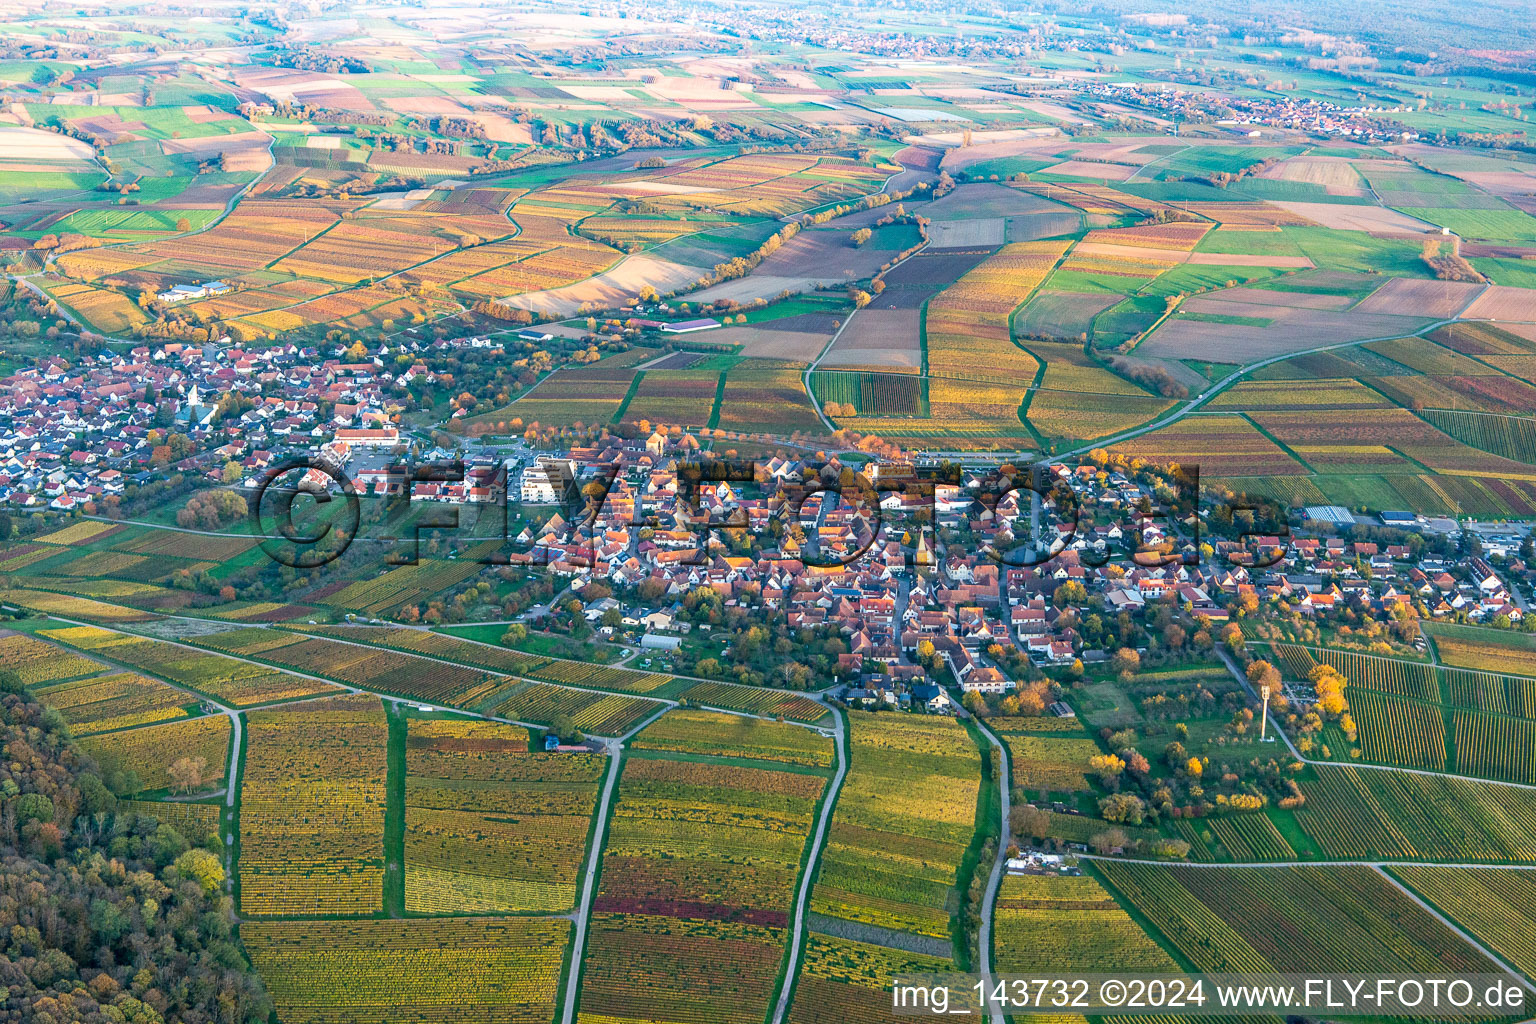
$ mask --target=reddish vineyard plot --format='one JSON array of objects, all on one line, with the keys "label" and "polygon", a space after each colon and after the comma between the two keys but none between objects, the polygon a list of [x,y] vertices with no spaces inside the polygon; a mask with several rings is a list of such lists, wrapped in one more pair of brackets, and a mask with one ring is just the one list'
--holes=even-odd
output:
[{"label": "reddish vineyard plot", "polygon": [[610,827],[582,972],[580,1024],[610,1024],[633,1021],[718,1022],[722,1024],[760,1024],[768,1010],[782,956],[795,881],[825,777],[741,766],[693,763],[631,756],[625,765]]}]

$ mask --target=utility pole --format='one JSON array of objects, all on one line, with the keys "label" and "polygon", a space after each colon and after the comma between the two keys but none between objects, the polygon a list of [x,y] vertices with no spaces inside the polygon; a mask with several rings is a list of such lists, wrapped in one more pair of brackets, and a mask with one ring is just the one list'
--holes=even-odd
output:
[{"label": "utility pole", "polygon": [[1261,687],[1262,702],[1261,713],[1261,743],[1267,742],[1267,709],[1270,696],[1270,686],[1266,684]]}]

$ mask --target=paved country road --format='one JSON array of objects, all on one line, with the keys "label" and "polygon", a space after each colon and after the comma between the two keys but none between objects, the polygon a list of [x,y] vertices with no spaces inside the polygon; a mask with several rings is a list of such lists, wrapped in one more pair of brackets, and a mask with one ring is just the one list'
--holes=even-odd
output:
[{"label": "paved country road", "polygon": [[584,876],[581,899],[574,915],[574,936],[562,1012],[562,1024],[570,1024],[574,1021],[585,941],[598,868],[603,848],[613,790],[620,774],[622,745],[617,741],[610,741],[606,744],[609,763],[604,785],[598,799],[598,818],[593,831],[593,839]]},{"label": "paved country road", "polygon": [[[1011,769],[1007,749],[980,717],[974,719],[993,749],[1000,752],[998,778],[1001,794],[1001,819],[997,850],[988,880],[980,917],[978,969],[983,975],[991,976],[993,972],[992,953],[992,933],[994,921],[994,905],[1005,872],[1009,839],[1011,805]],[[1000,1010],[994,1009],[991,1014],[992,1024],[1004,1024],[1004,1018]]]},{"label": "paved country road", "polygon": [[791,940],[787,965],[778,999],[772,1019],[772,1024],[782,1024],[787,1013],[801,954],[806,910],[816,871],[824,846],[824,838],[835,809],[838,796],[847,772],[848,759],[846,750],[847,734],[841,715],[835,715],[836,729],[833,735],[836,751],[837,769],[828,786],[815,832],[811,839],[811,853],[801,877],[799,890],[789,925]]}]

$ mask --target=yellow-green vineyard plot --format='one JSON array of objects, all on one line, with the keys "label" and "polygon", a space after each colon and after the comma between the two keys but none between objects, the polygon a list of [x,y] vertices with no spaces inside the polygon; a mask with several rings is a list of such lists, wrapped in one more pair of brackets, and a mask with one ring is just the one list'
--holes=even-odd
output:
[{"label": "yellow-green vineyard plot", "polygon": [[1003,974],[1023,974],[1036,969],[1051,971],[1124,971],[1130,973],[1178,972],[1174,960],[1118,905],[1097,880],[1089,876],[1009,875],[1001,882],[994,909],[994,969]]},{"label": "yellow-green vineyard plot", "polygon": [[80,736],[188,717],[195,712],[196,698],[161,682],[132,672],[123,672],[86,678],[37,688],[35,695],[44,705],[58,710],[71,726],[74,734]]},{"label": "yellow-green vineyard plot", "polygon": [[1495,973],[1499,969],[1370,867],[1278,867],[1256,868],[1176,867],[1104,861],[1094,863],[1113,889],[1131,904],[1198,969],[1208,971],[1268,973],[1303,972],[1371,972],[1403,974],[1442,972]]},{"label": "yellow-green vineyard plot", "polygon": [[700,709],[678,708],[667,713],[648,726],[629,743],[629,748],[663,751],[685,754],[738,756],[825,768],[832,767],[833,751],[828,738],[801,726]]},{"label": "yellow-green vineyard plot", "polygon": [[766,688],[719,682],[698,682],[680,695],[682,700],[711,707],[790,719],[805,722],[817,722],[828,713],[825,705],[807,697]]},{"label": "yellow-green vineyard plot", "polygon": [[1200,824],[1202,828],[1209,828],[1234,860],[1247,862],[1261,860],[1291,860],[1296,858],[1296,852],[1271,820],[1264,813],[1248,813],[1224,817],[1205,818]]},{"label": "yellow-green vineyard plot", "polygon": [[94,520],[80,520],[36,538],[38,542],[64,546],[72,546],[85,543],[103,534],[115,531],[120,527],[116,524]]},{"label": "yellow-green vineyard plot", "polygon": [[405,909],[411,913],[559,912],[572,908],[592,812],[606,761],[602,754],[529,752],[526,728],[458,719],[410,719],[406,741],[405,824]]},{"label": "yellow-green vineyard plot", "polygon": [[[90,626],[42,630],[44,636],[165,678],[197,693],[205,694],[232,707],[243,707],[336,691],[340,688],[328,683],[160,640],[136,636]],[[286,634],[272,634],[282,639]]]},{"label": "yellow-green vineyard plot", "polygon": [[496,716],[545,725],[562,716],[568,717],[578,730],[604,736],[620,736],[649,716],[663,709],[666,705],[659,701],[577,689],[544,683],[533,682],[520,685],[495,709]]},{"label": "yellow-green vineyard plot", "polygon": [[139,622],[153,620],[160,617],[151,613],[66,594],[24,588],[8,590],[5,595],[7,603],[68,618],[112,622]]},{"label": "yellow-green vineyard plot", "polygon": [[0,638],[0,669],[16,673],[23,683],[29,685],[95,674],[104,671],[104,666],[100,663],[22,634],[12,634]]},{"label": "yellow-green vineyard plot", "polygon": [[83,738],[79,746],[100,765],[105,780],[111,783],[123,782],[130,772],[143,792],[183,788],[171,774],[171,766],[185,757],[194,764],[201,762],[193,790],[205,790],[223,785],[228,761],[231,726],[229,718],[221,714],[183,721],[174,721]]},{"label": "yellow-green vineyard plot", "polygon": [[387,726],[382,702],[375,695],[353,694],[248,713],[242,801],[240,807],[240,906],[246,916],[374,914],[382,909],[383,855]]},{"label": "yellow-green vineyard plot", "polygon": [[554,1017],[564,952],[572,925],[565,919],[494,918],[453,918],[447,919],[244,922],[239,933],[254,966],[265,982],[283,1024],[340,1024],[365,1020],[385,1024],[417,1024],[432,1021],[460,1024],[550,1024]]},{"label": "yellow-green vineyard plot", "polygon": [[1472,869],[1398,866],[1390,869],[1392,873],[1448,916],[1486,946],[1529,977],[1536,978],[1536,872],[1499,869]]},{"label": "yellow-green vineyard plot", "polygon": [[1348,695],[1351,712],[1357,724],[1359,748],[1366,760],[1389,764],[1443,771],[1446,763],[1446,738],[1444,716],[1440,706],[1402,699],[1360,688]]},{"label": "yellow-green vineyard plot", "polygon": [[811,829],[814,810],[828,779],[822,773],[762,769],[752,761],[705,763],[636,752],[627,756],[610,822],[582,971],[580,1022],[595,1024],[636,1021],[760,1024],[766,1015],[782,960],[797,877]]},{"label": "yellow-green vineyard plot", "polygon": [[1005,738],[1012,755],[1013,784],[1020,787],[1045,791],[1081,791],[1091,788],[1084,774],[1092,757],[1102,753],[1097,743],[1080,733],[1076,736],[1010,734]]},{"label": "yellow-green vineyard plot", "polygon": [[1441,668],[1440,673],[1445,682],[1448,700],[1450,705],[1536,720],[1536,680],[1472,670]]},{"label": "yellow-green vineyard plot", "polygon": [[789,1024],[888,1024],[892,1019],[892,982],[895,977],[953,972],[953,964],[946,958],[813,933],[808,934],[788,1020]]},{"label": "yellow-green vineyard plot", "polygon": [[951,905],[957,868],[975,831],[981,768],[980,754],[967,731],[952,718],[936,716],[901,716],[854,712],[850,714],[850,767],[838,800],[810,905],[814,913],[886,929],[946,940],[949,934]]},{"label": "yellow-green vineyard plot", "polygon": [[1441,661],[1448,665],[1472,670],[1531,676],[1536,676],[1536,645],[1529,636],[1472,627],[1456,627],[1437,624],[1429,629]]}]

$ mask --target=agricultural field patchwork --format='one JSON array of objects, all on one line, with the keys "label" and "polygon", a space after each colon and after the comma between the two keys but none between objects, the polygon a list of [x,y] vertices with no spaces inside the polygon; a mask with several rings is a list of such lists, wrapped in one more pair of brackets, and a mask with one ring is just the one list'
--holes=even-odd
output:
[{"label": "agricultural field patchwork", "polygon": [[[1530,134],[1536,43],[1529,5],[1386,0],[1216,11],[1211,5],[1020,12],[915,2],[870,18],[847,5],[652,5],[643,12],[504,2],[162,10],[130,0],[109,7],[11,4],[0,66],[0,499],[0,859],[7,1019],[306,1024],[892,1024],[897,978],[915,974],[1494,974],[1536,980],[1536,162]],[[852,497],[783,503],[782,485],[873,481],[880,529]],[[983,497],[992,474],[1057,484],[1051,499]],[[1041,1024],[1137,1024],[1128,1014],[1053,1015]],[[1197,504],[1169,514],[1196,469]]]}]

